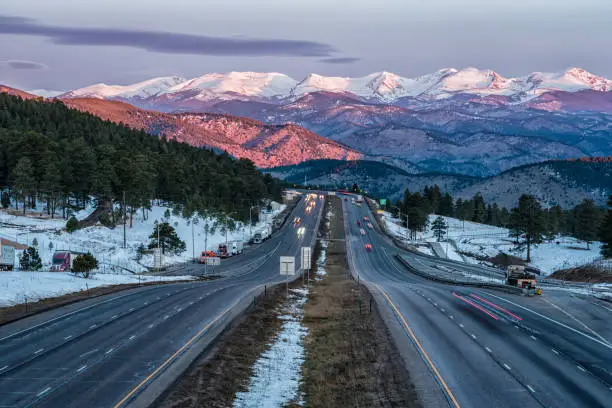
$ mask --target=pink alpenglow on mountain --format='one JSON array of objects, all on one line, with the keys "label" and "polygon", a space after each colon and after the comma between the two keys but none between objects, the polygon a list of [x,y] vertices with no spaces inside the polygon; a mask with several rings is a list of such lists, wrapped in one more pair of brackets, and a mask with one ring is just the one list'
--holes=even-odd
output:
[{"label": "pink alpenglow on mountain", "polygon": [[362,157],[362,153],[325,138],[294,124],[278,125],[267,125],[255,120],[227,115],[190,113],[170,114],[143,110],[123,102],[86,98],[74,98],[63,100],[67,106],[83,111],[87,111],[104,119],[123,123],[128,126],[196,146],[214,148],[226,151],[234,157],[251,159],[257,166],[264,168],[295,164],[308,160],[319,159],[331,159],[356,160]]}]

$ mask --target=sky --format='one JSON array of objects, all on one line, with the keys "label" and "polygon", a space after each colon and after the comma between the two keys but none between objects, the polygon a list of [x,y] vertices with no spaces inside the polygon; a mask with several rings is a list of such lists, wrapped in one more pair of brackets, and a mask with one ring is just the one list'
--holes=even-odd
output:
[{"label": "sky", "polygon": [[414,77],[449,67],[491,69],[507,77],[521,76],[536,71],[561,71],[571,67],[580,67],[595,74],[612,78],[612,23],[612,1],[608,0],[218,0],[108,0],[102,1],[72,0],[3,0],[0,15],[0,83],[24,89],[70,90],[100,82],[124,85],[159,76],[175,75],[191,78],[211,72],[250,71],[284,73],[300,80],[310,73],[340,76],[362,76],[373,72],[388,71],[407,77]]}]

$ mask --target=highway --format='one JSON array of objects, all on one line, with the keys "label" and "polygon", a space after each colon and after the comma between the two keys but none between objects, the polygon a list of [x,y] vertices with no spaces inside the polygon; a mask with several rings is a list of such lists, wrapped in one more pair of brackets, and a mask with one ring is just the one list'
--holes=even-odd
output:
[{"label": "highway", "polygon": [[[479,408],[502,407],[612,407],[612,308],[609,304],[561,290],[546,290],[542,296],[529,297],[484,289],[438,283],[421,277],[409,271],[396,257],[399,252],[418,265],[429,269],[440,263],[462,269],[462,264],[420,255],[399,249],[377,229],[357,226],[357,219],[365,225],[363,217],[374,218],[365,204],[360,207],[353,206],[349,198],[343,204],[349,265],[357,278],[369,286],[420,394],[426,406],[475,407]],[[372,244],[372,252],[365,251],[365,244]],[[366,235],[361,235],[360,228],[366,229]]]},{"label": "highway", "polygon": [[[0,327],[0,407],[103,407],[146,406],[158,396],[194,358],[212,342],[233,319],[249,306],[255,296],[264,291],[264,286],[279,283],[285,279],[279,275],[279,255],[294,255],[298,266],[300,247],[312,244],[323,206],[323,200],[317,199],[317,207],[308,215],[303,198],[290,215],[285,226],[265,242],[232,259],[226,260],[213,272],[226,277],[216,280],[143,287],[85,301],[40,314]],[[299,237],[291,220],[298,215],[306,232]],[[203,274],[204,266],[193,264],[180,273]]]}]

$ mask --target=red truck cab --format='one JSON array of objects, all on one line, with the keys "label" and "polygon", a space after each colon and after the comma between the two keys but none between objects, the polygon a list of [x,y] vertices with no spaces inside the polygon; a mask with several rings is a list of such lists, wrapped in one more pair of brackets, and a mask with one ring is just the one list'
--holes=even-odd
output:
[{"label": "red truck cab", "polygon": [[71,270],[71,253],[66,251],[59,251],[54,253],[52,260],[52,264],[50,270],[56,272],[65,272]]}]

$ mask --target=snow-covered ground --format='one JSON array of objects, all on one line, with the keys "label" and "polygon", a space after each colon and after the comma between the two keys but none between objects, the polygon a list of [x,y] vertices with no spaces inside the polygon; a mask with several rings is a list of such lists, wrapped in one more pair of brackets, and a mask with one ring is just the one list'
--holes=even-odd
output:
[{"label": "snow-covered ground", "polygon": [[[165,265],[191,260],[194,252],[197,257],[204,249],[206,236],[204,229],[207,221],[211,227],[214,220],[197,218],[195,222],[171,214],[167,219],[165,215],[167,208],[162,206],[153,206],[144,220],[141,210],[134,215],[132,228],[126,227],[126,238],[127,248],[123,248],[123,225],[111,229],[98,225],[82,229],[70,234],[65,231],[66,219],[42,219],[9,214],[6,210],[0,210],[0,237],[16,241],[23,244],[32,245],[35,239],[45,269],[49,266],[53,252],[59,250],[71,250],[77,252],[91,252],[100,264],[100,271],[107,272],[111,270],[118,273],[122,271],[142,272],[153,265],[153,255],[144,255],[140,261],[136,261],[137,249],[141,244],[147,247],[156,221],[166,221],[175,228],[178,235],[186,244],[186,251],[179,255],[165,255],[163,261]],[[237,240],[249,241],[249,225],[237,223],[237,230],[222,235],[218,227],[214,235],[209,232],[206,247],[210,250],[216,249],[221,242]],[[261,212],[259,224],[252,226],[252,233],[266,226],[271,226],[274,217],[286,207],[277,203],[272,203],[271,213]],[[83,219],[93,211],[93,206],[74,214],[79,219]]]},{"label": "snow-covered ground", "polygon": [[296,402],[301,406],[303,402],[299,390],[299,386],[301,379],[301,371],[304,358],[303,338],[307,335],[307,328],[302,325],[303,313],[303,306],[308,298],[308,288],[300,288],[290,290],[289,298],[283,309],[280,318],[283,322],[280,331],[269,348],[259,358],[255,363],[247,391],[237,393],[233,404],[233,408],[281,408],[290,402]]},{"label": "snow-covered ground", "polygon": [[[513,239],[509,237],[509,229],[471,222],[448,217],[443,217],[448,225],[447,237],[454,242],[458,251],[462,253],[465,261],[472,263],[478,263],[477,257],[492,257],[502,252],[526,259],[526,250],[515,253]],[[572,237],[558,237],[557,239],[532,247],[532,261],[530,265],[538,268],[547,275],[557,270],[587,264],[597,260],[601,257],[600,252],[602,243],[598,242],[592,242],[588,251],[585,244]],[[385,224],[389,232],[401,239],[406,239],[406,229],[399,225],[399,220],[388,213],[384,213]],[[428,229],[417,234],[417,243],[433,243],[437,242],[430,227],[437,215],[430,215]],[[448,258],[452,259],[461,260],[461,255],[455,249],[453,245],[448,245]],[[446,244],[441,242],[442,251],[447,252]]]},{"label": "snow-covered ground", "polygon": [[168,277],[108,274],[95,274],[86,279],[77,277],[70,273],[38,272],[1,272],[0,277],[0,307],[9,306],[26,302],[34,302],[41,299],[59,296],[70,293],[82,291],[96,287],[122,284],[184,280],[193,279],[193,276],[178,276]]}]

